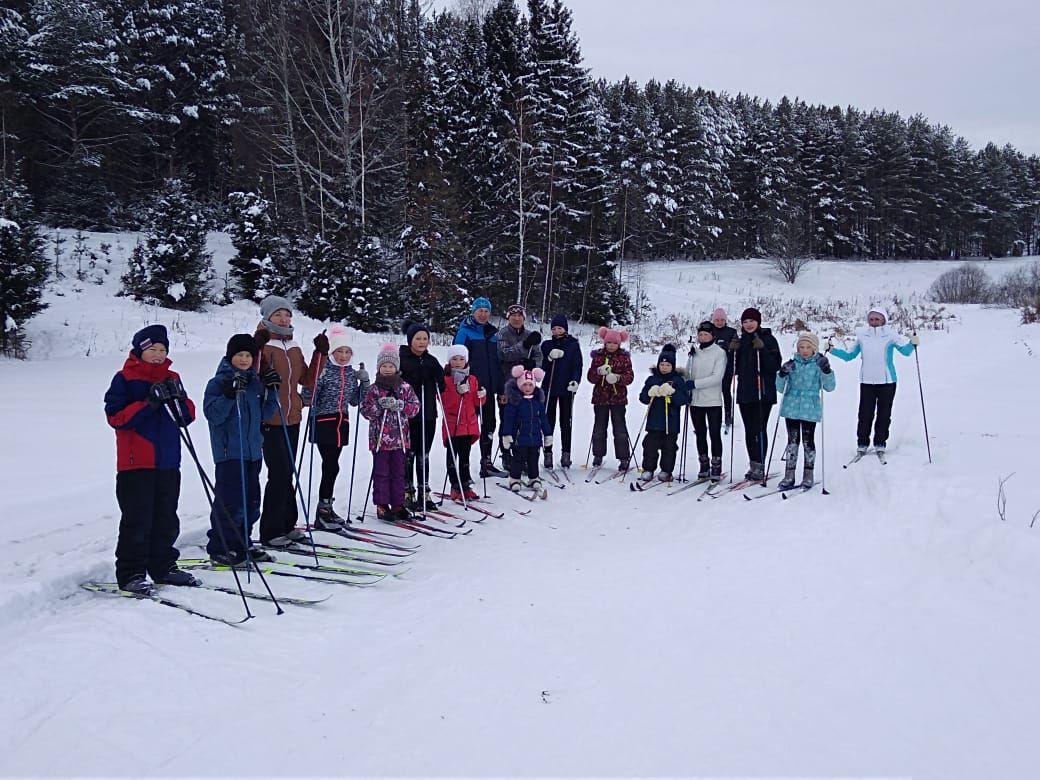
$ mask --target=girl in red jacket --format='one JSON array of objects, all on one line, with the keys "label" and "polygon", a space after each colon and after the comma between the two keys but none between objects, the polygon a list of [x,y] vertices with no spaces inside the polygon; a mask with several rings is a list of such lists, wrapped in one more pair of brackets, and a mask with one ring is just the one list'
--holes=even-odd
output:
[{"label": "girl in red jacket", "polygon": [[476,378],[470,374],[468,362],[468,349],[462,345],[452,345],[448,350],[448,365],[444,368],[445,388],[442,398],[445,415],[442,431],[442,438],[447,451],[447,468],[451,489],[450,498],[456,501],[478,499],[479,495],[472,489],[473,483],[470,475],[469,458],[471,445],[479,440],[480,431],[478,417],[486,400],[486,389],[480,387]]}]

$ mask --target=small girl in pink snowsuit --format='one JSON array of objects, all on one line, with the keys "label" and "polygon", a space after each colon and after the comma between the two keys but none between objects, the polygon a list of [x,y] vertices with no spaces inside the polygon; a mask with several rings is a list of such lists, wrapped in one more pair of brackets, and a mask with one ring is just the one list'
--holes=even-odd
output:
[{"label": "small girl in pink snowsuit", "polygon": [[419,400],[411,386],[401,379],[399,348],[394,345],[384,345],[378,353],[376,378],[366,394],[361,406],[361,413],[369,422],[369,448],[373,455],[373,502],[377,507],[377,517],[389,521],[409,519],[410,514],[404,506],[405,496],[405,453],[410,444],[407,420],[420,412]]}]

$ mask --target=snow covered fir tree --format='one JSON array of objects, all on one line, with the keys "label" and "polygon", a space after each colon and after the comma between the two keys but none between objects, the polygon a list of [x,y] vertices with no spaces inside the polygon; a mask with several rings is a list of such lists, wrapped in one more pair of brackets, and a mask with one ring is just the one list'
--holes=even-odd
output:
[{"label": "snow covered fir tree", "polygon": [[47,306],[42,299],[49,271],[33,203],[26,189],[10,179],[0,178],[0,354],[24,357],[27,347],[24,329],[26,322]]}]

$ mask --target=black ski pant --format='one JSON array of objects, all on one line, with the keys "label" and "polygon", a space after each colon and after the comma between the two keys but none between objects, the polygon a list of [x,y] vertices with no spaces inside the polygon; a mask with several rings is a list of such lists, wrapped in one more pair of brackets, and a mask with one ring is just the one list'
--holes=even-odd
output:
[{"label": "black ski pant", "polygon": [[786,467],[789,472],[793,472],[797,463],[798,449],[800,443],[804,445],[805,455],[805,467],[810,470],[814,468],[815,458],[815,422],[795,419],[786,419],[785,424],[787,432],[788,442],[785,452]]},{"label": "black ski pant", "polygon": [[593,456],[602,458],[607,453],[607,430],[608,422],[613,432],[613,443],[615,457],[620,461],[629,459],[631,455],[630,450],[630,439],[627,428],[626,419],[627,405],[594,405],[594,424],[592,440]]},{"label": "black ski pant", "polygon": [[446,447],[448,479],[453,489],[464,489],[471,481],[471,477],[469,460],[472,443],[470,436],[457,436],[450,438],[450,448]]},{"label": "black ski pant", "polygon": [[886,447],[889,434],[891,419],[891,413],[897,386],[895,382],[882,384],[861,384],[858,414],[857,437],[857,446],[865,447],[870,445],[871,426],[874,428],[874,447]]},{"label": "black ski pant", "polygon": [[119,587],[125,586],[133,576],[149,574],[154,578],[164,576],[176,563],[180,553],[174,545],[179,534],[179,519],[177,515],[181,475],[179,469],[139,469],[118,472],[116,479],[116,494],[121,513],[116,551],[116,577]]},{"label": "black ski pant", "polygon": [[[260,515],[260,473],[262,460],[252,461],[233,460],[216,463],[215,496],[210,517],[211,526],[208,532],[207,553],[211,555],[231,553],[239,554],[243,557],[254,526]],[[243,470],[245,475],[245,491],[242,485]]]},{"label": "black ski pant", "polygon": [[409,485],[417,486],[421,489],[429,489],[428,475],[429,463],[429,455],[438,426],[437,418],[424,419],[420,414],[408,421],[410,440],[410,448],[406,462],[406,480]]},{"label": "black ski pant", "polygon": [[557,413],[557,408],[559,409],[560,427],[560,438],[561,452],[571,453],[572,436],[574,393],[566,392],[561,395],[548,395],[546,412],[551,431],[555,433]]},{"label": "black ski pant", "polygon": [[723,454],[723,447],[721,430],[723,417],[723,408],[718,406],[708,407],[695,407],[690,407],[695,433],[697,450],[699,457],[709,458],[709,435],[711,447],[710,453],[712,457],[722,458]]},{"label": "black ski pant", "polygon": [[751,402],[738,404],[745,432],[745,441],[748,457],[751,462],[765,464],[765,460],[768,453],[768,422],[773,403],[753,401]]},{"label": "black ski pant", "polygon": [[644,471],[652,472],[657,470],[659,457],[661,471],[669,474],[673,473],[678,449],[678,431],[672,431],[667,433],[663,431],[647,431],[643,440],[643,454],[642,467]]},{"label": "black ski pant", "polygon": [[261,427],[263,438],[263,459],[267,469],[267,480],[264,488],[263,505],[260,521],[260,541],[265,544],[274,538],[286,535],[296,527],[298,512],[294,480],[295,458],[298,445],[300,428],[299,424],[284,427],[265,423]]},{"label": "black ski pant", "polygon": [[509,474],[512,479],[520,479],[523,473],[526,472],[531,481],[539,479],[539,460],[540,448],[536,446],[521,446],[513,445]]},{"label": "black ski pant", "polygon": [[321,479],[319,485],[319,500],[325,500],[334,498],[335,483],[340,471],[340,458],[343,448],[334,444],[318,443],[317,447],[321,460]]},{"label": "black ski pant", "polygon": [[481,421],[479,446],[482,461],[492,458],[493,450],[494,435],[496,428],[496,412],[497,404],[494,398],[489,395],[485,403],[480,407]]}]

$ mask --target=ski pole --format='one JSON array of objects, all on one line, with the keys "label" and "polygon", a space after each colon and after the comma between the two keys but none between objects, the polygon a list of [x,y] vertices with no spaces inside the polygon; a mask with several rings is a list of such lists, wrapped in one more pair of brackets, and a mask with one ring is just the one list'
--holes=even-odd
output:
[{"label": "ski pole", "polygon": [[[759,464],[764,466],[766,457],[766,445],[764,440],[765,428],[767,421],[763,421],[763,384],[761,372],[761,350],[755,350],[756,360],[757,413],[756,437],[758,438],[760,458]],[[764,487],[767,483],[768,471],[764,469],[761,483]]]},{"label": "ski pole", "polygon": [[[732,408],[731,415],[733,419],[730,428],[730,467],[729,472],[730,480],[730,484],[734,484],[734,465],[735,443],[735,408]],[[738,387],[738,378],[736,372],[736,353],[731,351],[732,359],[731,382],[731,407],[736,407],[736,391]]]},{"label": "ski pole", "polygon": [[[360,427],[361,406],[364,399],[360,396],[360,384],[354,430],[355,443],[353,449],[351,471],[348,496],[348,518],[352,512],[352,497],[356,467],[356,460]],[[364,363],[360,361],[359,366],[360,370],[364,370]]]},{"label": "ski pole", "polygon": [[294,453],[288,431],[288,425],[286,416],[280,400],[280,396],[275,388],[275,396],[287,449],[287,458],[293,469],[296,491],[304,510],[305,525],[315,559],[315,564],[320,565],[311,527],[309,511],[309,500],[304,499],[299,471],[296,467],[295,453]]},{"label": "ski pole", "polygon": [[[308,422],[308,428],[311,423],[313,405],[315,401],[314,394],[317,382],[322,370],[322,355],[319,351],[316,356],[317,360],[317,367],[314,374],[311,387],[311,404],[303,409],[307,414]],[[299,470],[302,471],[302,467],[304,456],[304,448],[301,448],[299,459]],[[313,445],[311,451],[311,459],[313,464]]]},{"label": "ski pole", "polygon": [[[915,344],[914,353],[916,366],[923,422],[929,463],[933,463],[930,445],[930,439],[928,431],[927,420],[921,375],[920,365],[918,351]],[[916,328],[913,328],[913,335],[917,336]]]},{"label": "ski pole", "polygon": [[820,430],[820,444],[821,466],[821,491],[823,495],[830,495],[826,487],[826,467],[825,448],[825,431],[824,396],[824,392],[821,386],[820,393],[820,405],[821,409]]},{"label": "ski pole", "polygon": [[[462,486],[460,474],[454,465],[452,460],[452,464],[446,468],[445,478],[442,487],[442,495],[446,493],[449,475],[453,469],[456,469],[456,477],[459,481],[460,488],[464,490],[464,486]],[[438,389],[438,396],[444,419],[443,422],[444,429],[447,439],[451,439],[451,429],[448,428],[448,420],[445,408]],[[460,423],[463,403],[460,397],[460,403],[456,418],[454,430],[458,431]],[[478,406],[478,418],[481,411]]]},{"label": "ski pole", "polygon": [[691,411],[689,406],[685,404],[684,409],[685,413],[684,415],[682,437],[682,449],[683,449],[678,481],[683,482],[685,481],[688,440],[688,430]]},{"label": "ski pole", "polygon": [[[366,492],[361,514],[358,516],[359,522],[363,522],[364,517],[367,507],[369,496],[373,491],[374,481],[375,463],[373,463],[373,467],[368,488]],[[382,437],[382,433],[385,426],[386,417],[389,410],[384,408],[377,437],[377,443],[373,454],[376,455],[381,451]],[[403,447],[403,434],[401,441]]]},{"label": "ski pole", "polygon": [[620,484],[624,484],[628,472],[631,468],[632,461],[635,457],[635,452],[648,418],[653,402],[660,396],[656,396],[651,398],[636,437],[635,444],[629,438],[630,452],[629,465],[623,472]]},{"label": "ski pole", "polygon": [[[482,439],[483,425],[482,414],[483,410],[479,408],[476,416],[478,436],[478,442]],[[486,487],[487,479],[487,469],[482,467],[483,497],[488,498]],[[485,398],[485,404],[488,402],[487,399],[489,397],[486,393]]]},{"label": "ski pole", "polygon": [[[209,504],[212,512],[216,511],[214,504],[214,499],[219,500],[221,509],[231,525],[235,521],[222,499],[216,495],[215,486],[211,496],[209,478],[200,462],[189,434],[186,427],[182,427],[181,423],[184,419],[178,404],[177,417],[168,404],[164,404],[164,408],[170,418],[178,429],[180,439],[189,451],[203,485],[204,493]],[[247,615],[247,620],[254,617],[244,593],[236,568],[231,566],[232,573]],[[225,549],[230,551],[222,525],[217,523],[217,532]],[[268,585],[268,591],[280,615],[282,611]],[[255,565],[251,560],[247,552],[245,558],[246,562]]]},{"label": "ski pole", "polygon": [[[247,495],[245,462],[244,455],[245,451],[243,430],[242,415],[240,400],[243,390],[235,393],[235,400],[238,428],[240,474],[243,512],[244,550],[247,558],[250,550],[250,531],[248,517],[249,511]],[[247,583],[249,580],[249,575],[247,570]]]},{"label": "ski pole", "polygon": [[772,442],[769,449],[769,455],[768,462],[764,470],[763,485],[766,483],[771,465],[771,461],[775,450],[776,443],[781,416],[778,410],[778,414],[774,428],[774,432]]},{"label": "ski pole", "polygon": [[[457,456],[448,427],[447,416],[442,397],[439,388],[435,385],[437,401],[441,412],[444,418],[443,422],[448,445],[448,454],[452,459],[453,464],[458,462]],[[455,466],[456,478],[460,487],[462,488],[460,468]],[[458,420],[461,416],[462,406],[465,400],[460,398],[460,405],[456,425],[456,432],[458,428]],[[464,509],[468,510],[464,489],[461,488],[462,501]]]}]

